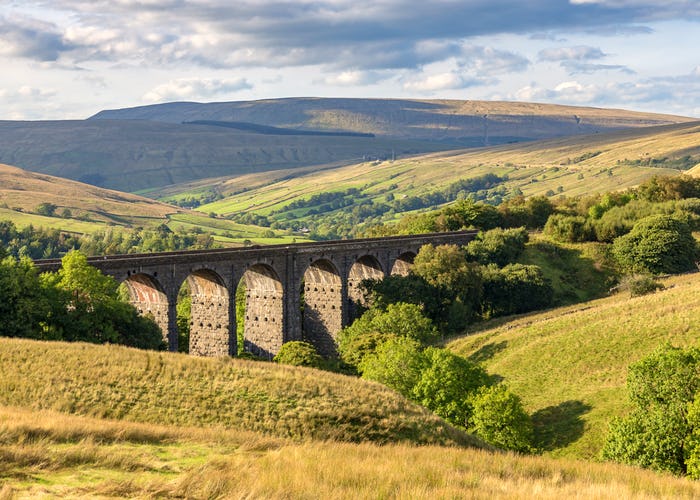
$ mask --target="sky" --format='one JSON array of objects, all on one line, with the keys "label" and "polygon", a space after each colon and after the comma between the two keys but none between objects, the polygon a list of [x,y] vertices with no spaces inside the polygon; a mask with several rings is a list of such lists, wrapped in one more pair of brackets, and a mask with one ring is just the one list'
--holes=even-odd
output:
[{"label": "sky", "polygon": [[301,96],[525,101],[629,109],[700,117],[700,0],[294,0],[0,0],[0,120],[84,119],[101,110],[177,101],[218,102]]}]

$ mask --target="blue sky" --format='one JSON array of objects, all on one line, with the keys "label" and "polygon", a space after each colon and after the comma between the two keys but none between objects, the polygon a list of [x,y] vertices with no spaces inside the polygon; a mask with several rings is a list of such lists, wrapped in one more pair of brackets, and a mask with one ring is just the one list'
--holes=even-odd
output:
[{"label": "blue sky", "polygon": [[215,0],[0,0],[0,119],[54,119],[85,118],[100,110],[180,100],[208,102],[299,96],[476,99],[529,101],[654,111],[700,117],[700,0],[437,0],[417,2],[398,0],[301,0],[295,1]]}]

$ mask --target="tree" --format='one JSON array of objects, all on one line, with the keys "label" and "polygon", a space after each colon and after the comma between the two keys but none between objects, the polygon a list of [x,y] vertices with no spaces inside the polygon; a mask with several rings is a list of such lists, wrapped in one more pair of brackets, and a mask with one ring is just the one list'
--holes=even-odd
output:
[{"label": "tree", "polygon": [[475,227],[482,230],[487,230],[495,228],[502,224],[502,219],[501,215],[496,208],[491,205],[480,203],[475,203],[469,199],[458,201],[458,202],[450,206],[443,209],[440,214],[436,217],[435,222],[438,230],[443,231],[453,231]]},{"label": "tree", "polygon": [[473,316],[478,307],[482,292],[480,275],[477,264],[467,262],[465,250],[455,245],[446,245],[434,246],[429,244],[422,246],[414,260],[412,272],[421,277],[428,283],[436,288],[441,302],[446,302],[448,307],[453,300],[460,300],[465,307],[468,316],[464,318],[465,322]]},{"label": "tree", "polygon": [[424,352],[424,367],[412,390],[412,398],[416,401],[450,422],[461,427],[466,427],[472,412],[470,398],[481,387],[491,383],[490,378],[482,367],[445,349],[428,347]]},{"label": "tree", "polygon": [[438,296],[438,292],[434,286],[429,284],[423,277],[411,273],[405,276],[397,275],[389,275],[380,280],[363,280],[360,284],[366,303],[373,308],[384,310],[392,303],[402,302],[416,304],[421,306],[426,316],[435,322],[444,315],[444,310]]},{"label": "tree", "polygon": [[273,359],[277,363],[295,366],[300,366],[318,368],[323,368],[323,359],[312,344],[302,341],[293,341],[284,343]]},{"label": "tree", "polygon": [[603,458],[648,468],[682,474],[687,472],[689,463],[693,464],[692,473],[697,475],[696,465],[700,456],[700,448],[696,439],[700,426],[696,412],[698,408],[697,396],[700,389],[700,349],[696,347],[685,349],[664,345],[649,356],[630,366],[627,384],[629,398],[633,406],[632,412],[626,417],[613,420],[607,440],[602,453]]},{"label": "tree", "polygon": [[54,203],[44,202],[37,206],[35,210],[37,214],[50,217],[54,216],[57,207]]},{"label": "tree", "polygon": [[481,387],[471,401],[473,408],[470,423],[470,430],[490,444],[503,449],[521,452],[531,452],[534,433],[531,418],[523,408],[520,398],[516,395],[509,392],[503,384],[489,387]]},{"label": "tree", "polygon": [[359,366],[359,370],[363,378],[379,382],[410,398],[414,387],[420,378],[425,363],[425,359],[421,350],[421,345],[414,339],[403,337],[392,337],[379,345],[374,353],[369,354],[362,359]]},{"label": "tree", "polygon": [[539,267],[535,265],[510,264],[501,269],[493,265],[482,268],[483,298],[481,305],[481,311],[484,316],[491,317],[503,315],[522,313],[545,308],[552,304],[554,291],[550,281],[546,278]]},{"label": "tree", "polygon": [[11,256],[3,258],[0,262],[0,320],[0,336],[35,338],[42,338],[43,328],[42,324],[49,311],[49,304],[40,281],[38,272],[30,259],[26,258],[17,259]]},{"label": "tree", "polygon": [[595,239],[595,234],[593,229],[585,218],[581,216],[575,216],[560,214],[552,214],[548,219],[544,227],[544,233],[553,239],[562,242],[581,242]]},{"label": "tree", "polygon": [[636,223],[629,233],[616,239],[613,243],[613,254],[622,268],[629,271],[636,272],[657,274],[662,273],[678,273],[696,269],[695,263],[698,257],[698,249],[697,244],[687,223],[672,216],[664,215],[654,215],[642,219]]},{"label": "tree", "polygon": [[494,263],[501,266],[514,262],[520,255],[524,251],[525,245],[528,241],[529,237],[527,230],[523,227],[515,229],[507,229],[497,228],[484,232],[480,232],[473,241],[466,246],[466,253],[468,258],[483,265]]},{"label": "tree", "polygon": [[99,270],[88,264],[86,256],[77,251],[72,251],[63,256],[61,269],[57,273],[42,275],[43,285],[53,290],[52,310],[50,314],[50,327],[62,340],[102,343],[106,342],[123,344],[141,348],[162,349],[164,345],[160,328],[150,319],[139,315],[135,308],[119,299],[117,282],[111,277],[103,275]]}]

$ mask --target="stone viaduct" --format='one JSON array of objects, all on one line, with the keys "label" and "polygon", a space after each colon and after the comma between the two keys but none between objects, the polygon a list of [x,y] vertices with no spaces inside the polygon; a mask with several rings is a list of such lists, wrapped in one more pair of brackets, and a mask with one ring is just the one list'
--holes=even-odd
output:
[{"label": "stone viaduct", "polygon": [[[427,244],[466,244],[474,238],[476,231],[461,231],[418,235],[212,250],[117,255],[88,258],[89,263],[127,286],[132,304],[143,314],[150,314],[161,327],[170,350],[177,350],[176,306],[180,287],[186,282],[189,287],[192,303],[191,307],[189,353],[202,356],[223,356],[237,354],[236,312],[235,297],[240,283],[245,285],[245,317],[238,322],[243,325],[244,350],[263,357],[273,357],[285,341],[304,340],[313,343],[322,354],[328,356],[335,353],[335,335],[354,318],[361,297],[358,286],[362,279],[383,277],[388,274],[407,274],[421,245]],[[36,262],[41,271],[54,271],[60,267],[60,260],[53,259]]]}]

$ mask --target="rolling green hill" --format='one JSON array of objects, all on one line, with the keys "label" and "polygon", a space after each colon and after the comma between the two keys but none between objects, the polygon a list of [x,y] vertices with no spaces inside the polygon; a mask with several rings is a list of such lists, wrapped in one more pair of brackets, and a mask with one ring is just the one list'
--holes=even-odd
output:
[{"label": "rolling green hill", "polygon": [[[216,181],[208,188],[224,195],[224,199],[202,206],[201,210],[225,214],[249,212],[264,215],[276,214],[270,219],[283,221],[292,218],[304,219],[306,212],[319,206],[307,205],[304,210],[287,211],[286,207],[293,201],[308,200],[312,195],[358,189],[354,199],[395,206],[403,199],[443,191],[452,183],[489,174],[496,174],[504,179],[492,191],[508,195],[518,193],[525,195],[573,196],[617,190],[637,185],[653,175],[674,174],[700,163],[700,122],[682,124],[653,127],[484,148],[437,153],[393,161],[367,162],[350,166],[292,176],[288,171],[253,175],[243,178]],[[168,199],[186,196],[191,186],[184,185],[181,192],[172,186],[162,194]],[[385,217],[395,217],[400,210],[395,209]],[[196,187],[199,191],[208,189],[201,183]],[[158,197],[162,193],[154,192],[150,196]],[[332,209],[323,214],[333,214]]]},{"label": "rolling green hill", "polygon": [[[236,223],[229,220],[210,217],[206,214],[181,208],[140,196],[105,189],[58,177],[30,172],[14,167],[0,164],[0,220],[10,220],[19,228],[30,226],[57,229],[72,233],[89,234],[115,227],[137,227],[152,228],[164,224],[173,230],[181,229],[203,231],[213,235],[215,239],[224,244],[241,244],[245,239],[260,244],[292,242],[295,237],[257,226]],[[53,204],[53,214],[41,211],[40,204]],[[297,241],[304,241],[302,237],[296,236]]]},{"label": "rolling green hill", "polygon": [[500,376],[512,391],[521,396],[529,412],[533,413],[538,442],[551,455],[591,459],[597,457],[603,445],[610,417],[623,415],[628,409],[625,387],[628,365],[649,354],[665,341],[680,346],[698,345],[700,341],[700,325],[697,320],[700,310],[700,273],[670,278],[665,281],[666,290],[632,299],[627,292],[585,303],[517,317],[501,319],[477,326],[466,336],[452,340],[447,347],[459,354],[482,363],[490,373]]}]

